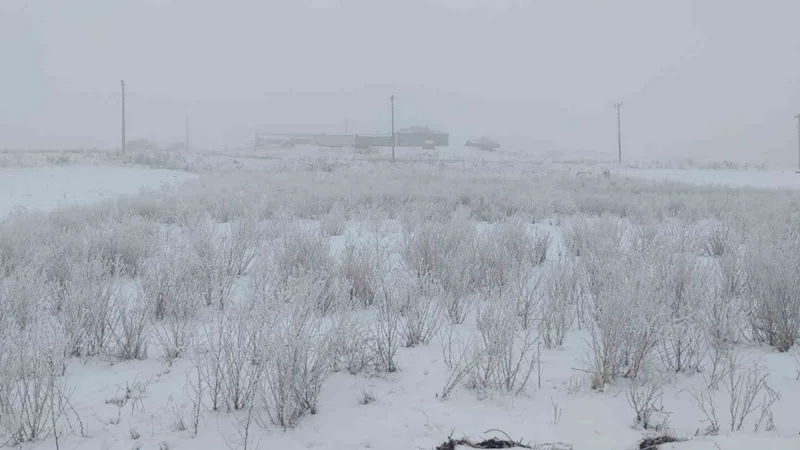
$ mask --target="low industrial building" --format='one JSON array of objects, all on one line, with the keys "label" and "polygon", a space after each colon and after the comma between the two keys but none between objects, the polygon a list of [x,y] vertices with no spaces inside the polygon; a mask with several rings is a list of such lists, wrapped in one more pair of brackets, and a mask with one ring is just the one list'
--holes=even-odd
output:
[{"label": "low industrial building", "polygon": [[449,146],[449,134],[445,132],[437,131],[428,127],[415,126],[402,129],[396,132],[396,138],[397,146],[402,147],[429,147],[431,144],[435,147],[445,147]]}]

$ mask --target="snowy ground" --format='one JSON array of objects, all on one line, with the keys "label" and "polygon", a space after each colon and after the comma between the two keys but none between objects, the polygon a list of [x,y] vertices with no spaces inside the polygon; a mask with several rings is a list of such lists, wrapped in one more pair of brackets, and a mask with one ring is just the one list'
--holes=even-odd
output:
[{"label": "snowy ground", "polygon": [[669,181],[709,186],[722,186],[735,188],[740,187],[748,187],[774,189],[800,189],[800,175],[790,170],[770,171],[709,170],[697,169],[624,169],[620,172],[625,175],[658,181]]},{"label": "snowy ground", "polygon": [[178,184],[193,177],[191,174],[176,171],[106,166],[46,166],[33,168],[10,168],[0,169],[0,218],[21,208],[43,210],[79,204],[85,204],[115,197],[124,194],[135,194],[141,189],[156,189],[165,184]]},{"label": "snowy ground", "polygon": [[[248,153],[204,155],[200,164],[216,168],[202,175],[134,167],[68,166],[0,170],[0,216],[20,207],[41,210],[63,207],[75,213],[68,223],[55,216],[53,227],[27,222],[0,234],[0,270],[7,250],[21,258],[39,251],[56,261],[85,239],[139,259],[140,272],[113,278],[131,292],[136,280],[203,262],[176,242],[219,238],[194,223],[204,213],[216,222],[245,221],[253,213],[261,225],[322,230],[340,223],[345,231],[323,238],[339,269],[348,241],[389,249],[387,272],[407,274],[400,262],[404,244],[403,226],[421,217],[450,217],[457,205],[471,209],[476,230],[491,230],[504,219],[522,219],[527,234],[546,233],[553,239],[544,263],[529,270],[541,274],[558,265],[567,252],[564,231],[586,219],[581,213],[611,214],[611,220],[630,225],[629,218],[641,214],[660,231],[682,229],[680,248],[708,266],[724,263],[698,250],[709,236],[708,220],[743,220],[730,226],[755,233],[754,222],[784,223],[798,220],[790,209],[795,199],[789,194],[742,191],[733,201],[727,189],[692,197],[692,188],[681,192],[625,182],[615,174],[602,176],[602,167],[549,165],[501,152],[419,152],[401,159],[397,166],[388,165],[386,152],[364,155],[341,150],[290,150],[253,155]],[[441,399],[442,388],[454,371],[447,366],[440,336],[429,343],[396,351],[397,372],[369,369],[351,376],[346,370],[330,374],[321,386],[316,414],[304,416],[293,429],[275,426],[259,405],[248,422],[248,410],[211,412],[202,404],[196,437],[192,431],[195,366],[194,349],[169,364],[163,360],[159,343],[150,335],[146,359],[119,360],[111,355],[114,345],[97,355],[69,359],[64,383],[71,399],[56,427],[60,448],[93,450],[166,449],[433,449],[450,435],[477,440],[508,435],[534,446],[561,441],[577,450],[633,450],[641,437],[665,432],[689,441],[662,446],[670,450],[799,450],[800,428],[793,412],[800,399],[800,359],[794,350],[783,354],[764,344],[741,342],[737,347],[740,360],[730,384],[733,389],[762,374],[780,397],[754,432],[767,391],[760,391],[741,430],[730,432],[729,396],[724,382],[715,390],[708,389],[706,365],[703,373],[677,373],[663,368],[658,351],[652,351],[651,371],[660,376],[659,393],[652,406],[653,422],[664,429],[642,429],[628,400],[634,382],[621,376],[599,389],[591,389],[590,334],[574,320],[563,344],[548,350],[539,341],[524,357],[536,360],[526,386],[520,393],[457,386],[446,400]],[[635,178],[738,187],[800,188],[800,174],[779,173],[655,169],[625,169],[618,174]],[[93,223],[117,195],[189,181],[171,194],[144,193],[124,200],[103,224]],[[703,435],[709,424],[695,397],[703,393],[713,396],[721,428],[716,437]],[[272,235],[260,244],[266,255],[305,236],[287,234],[286,228],[270,228]],[[462,324],[441,326],[464,339],[479,336],[474,310]],[[229,301],[243,301],[248,283],[262,272],[236,276]],[[28,449],[56,449],[52,432],[41,441],[21,444]],[[374,322],[375,305],[343,315]],[[595,241],[605,238],[607,222],[594,222],[588,231]],[[200,308],[204,312],[190,321],[195,327],[219,313],[213,308]],[[40,244],[37,229],[61,230],[64,234]],[[85,214],[87,231],[71,224]],[[240,323],[242,328],[264,324],[251,318]],[[95,202],[100,213],[76,206]],[[789,267],[800,267],[797,258],[786,261]],[[360,402],[367,391],[375,401]],[[613,215],[624,210],[625,220]]]}]

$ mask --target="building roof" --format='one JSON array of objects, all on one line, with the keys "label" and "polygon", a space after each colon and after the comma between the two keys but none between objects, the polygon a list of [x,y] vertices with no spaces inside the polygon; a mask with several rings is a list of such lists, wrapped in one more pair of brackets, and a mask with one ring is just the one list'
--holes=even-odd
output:
[{"label": "building roof", "polygon": [[396,134],[429,134],[433,135],[438,134],[447,134],[447,133],[431,129],[426,126],[413,126],[407,128],[401,129],[396,132]]}]

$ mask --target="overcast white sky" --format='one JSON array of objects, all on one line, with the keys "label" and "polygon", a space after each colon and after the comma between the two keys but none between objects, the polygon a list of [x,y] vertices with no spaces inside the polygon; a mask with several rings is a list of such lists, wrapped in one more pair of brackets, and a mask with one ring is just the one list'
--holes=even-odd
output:
[{"label": "overcast white sky", "polygon": [[484,134],[525,136],[550,147],[616,153],[615,102],[623,101],[623,138],[626,153],[645,158],[668,154],[746,160],[797,161],[795,116],[800,110],[800,1],[794,0],[603,0],[171,0],[0,0],[0,148],[116,146],[119,133],[119,80],[125,79],[128,87],[129,137],[148,137],[164,143],[182,139],[184,118],[191,117],[193,141],[207,145],[240,144],[258,129],[293,128],[337,132],[349,117],[352,131],[388,132],[388,96],[395,92],[398,126],[425,124],[465,137]]}]

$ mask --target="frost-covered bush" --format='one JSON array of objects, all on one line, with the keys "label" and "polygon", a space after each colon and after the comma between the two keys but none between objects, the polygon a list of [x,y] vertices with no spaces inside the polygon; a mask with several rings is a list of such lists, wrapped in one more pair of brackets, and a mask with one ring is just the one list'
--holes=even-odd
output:
[{"label": "frost-covered bush", "polygon": [[523,329],[528,329],[534,326],[536,321],[538,321],[540,312],[539,308],[542,298],[542,292],[541,288],[544,277],[542,272],[525,266],[516,268],[511,273],[507,284],[499,295],[507,302],[516,305],[517,311],[518,319]]},{"label": "frost-covered bush", "polygon": [[400,304],[402,298],[394,285],[383,283],[375,302],[377,313],[371,328],[371,350],[376,358],[379,369],[388,372],[395,372],[397,368],[395,357],[400,345],[402,337],[401,326],[401,311]]},{"label": "frost-covered bush", "polygon": [[121,360],[146,359],[149,341],[149,326],[151,314],[151,310],[145,303],[137,301],[135,297],[123,295],[118,295],[112,308],[108,329],[110,337],[109,354]]},{"label": "frost-covered bush", "polygon": [[409,275],[423,282],[442,279],[449,262],[453,262],[459,260],[468,253],[469,245],[474,241],[475,229],[469,217],[468,211],[460,209],[452,213],[449,217],[415,223],[409,220],[404,221],[403,240],[400,251],[404,268]]},{"label": "frost-covered bush", "polygon": [[233,266],[234,262],[231,258],[229,239],[215,222],[207,219],[201,221],[190,229],[188,237],[193,253],[190,257],[191,275],[198,280],[203,299],[206,306],[215,306],[221,309],[225,308],[231,295],[237,269]]},{"label": "frost-covered bush", "polygon": [[336,203],[330,210],[330,211],[322,216],[320,220],[323,232],[329,236],[340,236],[344,234],[347,224],[347,212],[343,205]]},{"label": "frost-covered bush", "polygon": [[714,223],[707,226],[703,233],[701,244],[702,253],[707,256],[714,257],[721,257],[727,251],[736,245],[733,232],[729,226],[719,223]]},{"label": "frost-covered bush", "polygon": [[102,222],[93,224],[82,233],[88,238],[88,253],[93,256],[98,255],[113,273],[124,273],[136,275],[140,272],[142,263],[155,249],[158,243],[158,231],[153,223],[134,216],[123,216]]},{"label": "frost-covered bush", "polygon": [[710,281],[710,270],[702,265],[693,254],[673,253],[668,251],[653,255],[655,262],[654,268],[656,280],[655,289],[661,304],[666,310],[666,320],[663,338],[660,342],[659,348],[662,361],[668,369],[678,372],[691,372],[698,371],[702,362],[704,349],[702,312],[704,299],[713,293]]},{"label": "frost-covered bush", "polygon": [[346,371],[353,375],[357,374],[374,367],[377,362],[371,346],[371,335],[368,322],[346,313],[334,316],[331,328],[332,364],[331,371]]},{"label": "frost-covered bush", "polygon": [[248,215],[234,220],[229,227],[229,233],[217,238],[222,250],[227,269],[227,274],[231,276],[239,276],[247,274],[256,260],[262,256],[265,239],[270,235],[271,231],[259,223],[258,218],[252,215]]},{"label": "frost-covered bush", "polygon": [[330,253],[330,245],[327,238],[316,230],[296,226],[287,231],[283,236],[277,239],[272,257],[274,272],[274,279],[279,283],[284,283],[293,277],[308,273],[321,273],[330,272],[335,262]]},{"label": "frost-covered bush", "polygon": [[204,274],[196,269],[198,257],[187,246],[182,244],[178,239],[173,239],[172,244],[164,247],[145,261],[140,275],[136,280],[138,300],[149,309],[154,319],[161,320],[168,316],[173,317],[183,316],[187,311],[212,302],[207,289],[208,280],[203,278]]},{"label": "frost-covered bush", "polygon": [[68,356],[82,357],[98,355],[107,349],[111,335],[110,328],[119,289],[117,283],[111,278],[112,268],[106,265],[100,257],[94,257],[84,263],[73,264],[69,269],[69,277],[63,285],[58,286],[54,295],[56,299],[56,318],[60,325],[65,338]]},{"label": "frost-covered bush", "polygon": [[17,446],[41,440],[56,432],[55,427],[63,413],[63,399],[66,394],[65,381],[63,377],[66,362],[64,356],[63,337],[57,328],[44,321],[38,320],[23,329],[12,323],[0,323],[0,400],[0,446]]},{"label": "frost-covered bush", "polygon": [[659,220],[651,215],[642,214],[631,219],[630,233],[631,233],[632,248],[639,253],[648,253],[654,251],[658,251],[666,242],[663,223]]},{"label": "frost-covered bush", "polygon": [[315,315],[313,299],[298,299],[285,308],[278,317],[272,336],[271,343],[264,369],[264,383],[263,396],[269,417],[273,424],[285,427],[292,427],[307,413],[313,414],[317,413],[318,397],[323,383],[330,372],[333,359],[330,336],[324,329],[319,318]]},{"label": "frost-covered bush", "polygon": [[579,273],[573,258],[566,258],[556,262],[548,268],[542,285],[543,292],[542,301],[539,311],[539,319],[537,323],[537,329],[545,347],[552,348],[563,345],[567,333],[575,320],[576,310],[580,294],[580,286]]},{"label": "frost-covered bush", "polygon": [[348,240],[340,256],[340,265],[341,275],[347,283],[350,298],[358,300],[363,306],[370,306],[374,302],[385,268],[384,257],[377,248],[368,244]]},{"label": "frost-covered bush", "polygon": [[33,262],[15,267],[6,277],[0,277],[0,323],[9,326],[15,326],[21,329],[25,329],[36,320],[36,315],[47,309],[52,309],[53,291],[48,283],[40,265]]},{"label": "frost-covered bush", "polygon": [[[634,378],[648,364],[663,331],[664,313],[660,300],[656,294],[652,265],[642,258],[629,255],[622,259],[596,259],[583,267],[589,267],[589,271],[598,274],[606,273],[610,278],[602,282],[590,283],[586,308],[587,320],[587,328],[590,334],[588,363],[593,376],[592,385],[593,389],[601,389],[605,384],[613,381],[619,376]],[[597,265],[608,266],[608,273],[598,270]]]},{"label": "frost-covered bush", "polygon": [[400,330],[406,347],[412,347],[430,342],[436,335],[442,325],[443,317],[440,301],[436,297],[441,294],[440,290],[427,288],[423,290],[409,289],[402,289],[400,293],[400,309],[402,317],[400,321]]},{"label": "frost-covered bush", "polygon": [[272,314],[264,314],[274,305],[256,304],[250,302],[239,305],[234,305],[225,310],[215,311],[213,318],[202,326],[196,339],[192,356],[200,381],[200,391],[206,392],[206,407],[213,412],[224,408],[227,412],[253,406],[261,392],[260,387],[263,380],[264,363],[267,359],[269,338],[275,318]]},{"label": "frost-covered bush", "polygon": [[531,330],[522,330],[516,324],[516,305],[510,302],[505,302],[501,299],[493,299],[478,309],[477,322],[479,336],[471,348],[473,361],[468,367],[466,378],[467,388],[482,390],[495,389],[518,394],[524,391],[536,367],[538,360],[537,341]]},{"label": "frost-covered bush", "polygon": [[786,244],[782,246],[773,244],[762,243],[762,247],[752,249],[748,256],[748,296],[750,300],[748,307],[751,337],[757,342],[769,344],[782,352],[788,351],[800,338],[800,276],[800,254],[797,249]]}]

